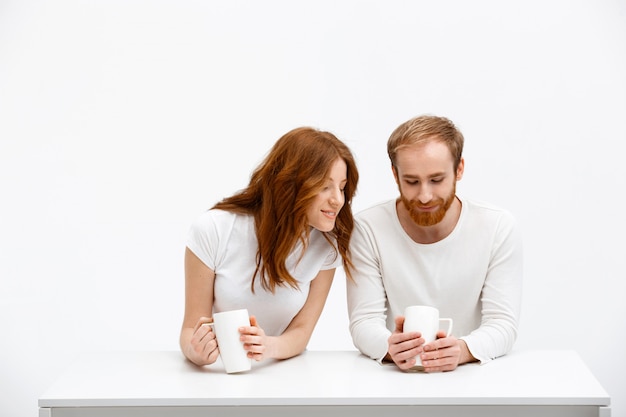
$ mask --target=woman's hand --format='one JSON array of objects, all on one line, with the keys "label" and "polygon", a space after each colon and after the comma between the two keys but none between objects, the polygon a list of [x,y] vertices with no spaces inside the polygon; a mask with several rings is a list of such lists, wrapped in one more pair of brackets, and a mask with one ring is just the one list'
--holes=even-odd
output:
[{"label": "woman's hand", "polygon": [[200,366],[211,364],[215,362],[219,355],[219,351],[215,335],[211,326],[209,325],[213,320],[206,317],[201,317],[196,324],[193,330],[189,343],[185,352],[185,356],[191,361],[197,365]]},{"label": "woman's hand", "polygon": [[266,336],[264,330],[260,327],[259,327],[255,316],[250,316],[250,326],[240,327],[239,331],[241,335],[240,340],[244,343],[244,348],[247,352],[248,357],[258,361],[271,357],[268,351],[268,344],[273,338]]},{"label": "woman's hand", "polygon": [[280,336],[268,336],[259,325],[255,316],[250,316],[250,326],[244,326],[239,329],[240,337],[249,358],[259,361],[266,359],[286,359],[298,355],[304,351],[322,311],[331,286],[335,270],[331,269],[320,271],[315,279],[311,282],[307,299],[304,305],[298,313],[291,321],[286,330]]},{"label": "woman's hand", "polygon": [[213,288],[215,277],[214,271],[209,268],[187,247],[185,253],[185,312],[179,340],[180,349],[187,359],[199,366],[215,363],[219,354],[215,335],[211,327],[205,324],[211,323],[214,293]]}]

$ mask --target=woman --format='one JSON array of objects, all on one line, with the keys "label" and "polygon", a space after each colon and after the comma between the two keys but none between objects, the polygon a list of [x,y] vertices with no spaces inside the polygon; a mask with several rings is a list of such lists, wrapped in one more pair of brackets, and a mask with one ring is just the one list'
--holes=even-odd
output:
[{"label": "woman", "polygon": [[185,277],[186,283],[185,314],[180,337],[181,350],[189,360],[200,366],[214,363],[220,353],[212,328],[202,324],[211,322],[213,312],[247,308],[250,313],[250,326],[241,329],[241,338],[249,357],[259,361],[266,358],[285,359],[299,354],[305,349],[328,295],[336,267],[343,264],[347,277],[351,277],[349,242],[353,227],[353,217],[350,205],[358,183],[358,173],[353,156],[347,146],[330,133],[306,127],[291,130],[278,140],[266,158],[253,173],[248,187],[220,202],[200,216],[192,225],[185,254]]}]

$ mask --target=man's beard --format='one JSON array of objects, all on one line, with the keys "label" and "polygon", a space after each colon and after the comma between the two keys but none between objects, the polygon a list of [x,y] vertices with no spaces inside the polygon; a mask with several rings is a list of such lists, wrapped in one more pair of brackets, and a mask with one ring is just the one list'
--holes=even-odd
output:
[{"label": "man's beard", "polygon": [[[455,198],[456,190],[456,184],[454,184],[451,192],[446,199],[442,199],[432,200],[425,205],[413,200],[407,199],[400,190],[401,200],[408,212],[412,220],[419,226],[432,226],[437,224],[442,221],[447,211],[450,207]],[[435,212],[423,212],[418,210],[419,207],[430,207],[438,205],[439,207]]]}]

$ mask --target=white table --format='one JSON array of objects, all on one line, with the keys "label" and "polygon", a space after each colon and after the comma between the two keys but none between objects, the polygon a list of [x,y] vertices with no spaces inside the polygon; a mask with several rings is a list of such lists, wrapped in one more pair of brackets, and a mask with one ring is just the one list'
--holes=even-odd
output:
[{"label": "white table", "polygon": [[433,374],[400,372],[394,365],[382,365],[353,351],[309,351],[289,360],[254,363],[251,372],[227,375],[219,362],[200,369],[186,361],[179,352],[109,352],[84,354],[39,399],[39,417],[102,416],[243,416],[252,417],[275,416],[421,416],[527,416],[610,417],[610,398],[575,351],[516,351],[485,365],[472,364],[464,365],[452,372]]}]

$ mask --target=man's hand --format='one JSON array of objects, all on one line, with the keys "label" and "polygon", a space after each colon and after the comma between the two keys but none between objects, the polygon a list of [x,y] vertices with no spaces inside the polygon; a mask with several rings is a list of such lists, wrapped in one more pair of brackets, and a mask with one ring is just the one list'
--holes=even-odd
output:
[{"label": "man's hand", "polygon": [[453,371],[461,362],[461,352],[462,354],[461,343],[465,346],[464,342],[452,336],[446,337],[446,331],[438,331],[436,340],[424,345],[421,355],[422,363],[425,372],[432,372]]},{"label": "man's hand", "polygon": [[425,341],[421,336],[421,332],[413,332],[403,333],[404,316],[398,316],[395,320],[396,328],[388,340],[388,357],[402,370],[408,370],[416,365],[415,357],[423,352],[423,345]]}]

